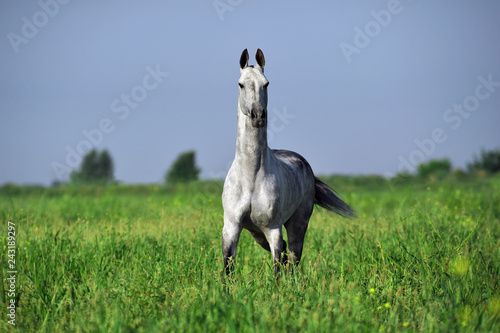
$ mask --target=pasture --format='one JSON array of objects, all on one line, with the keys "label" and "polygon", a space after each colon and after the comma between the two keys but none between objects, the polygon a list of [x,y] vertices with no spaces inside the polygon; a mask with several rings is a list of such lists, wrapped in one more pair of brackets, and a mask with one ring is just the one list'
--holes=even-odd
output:
[{"label": "pasture", "polygon": [[[220,241],[223,222],[221,200],[222,182],[208,181],[168,187],[151,185],[94,187],[27,188],[8,186],[0,188],[0,212],[3,255],[0,262],[3,280],[1,293],[3,304],[7,305],[7,221],[15,222],[17,235],[16,330],[20,332],[268,332],[330,332],[335,331],[360,332],[496,332],[500,331],[500,176],[479,179],[422,181],[412,180],[400,184],[360,178],[338,178],[332,183],[327,180],[358,213],[357,219],[348,220],[315,207],[305,241],[303,256],[298,271],[293,275],[282,273],[280,280],[274,278],[270,253],[258,246],[246,231],[242,233],[238,247],[234,281],[224,286],[222,282],[223,261]],[[4,305],[0,331],[10,330]]]}]

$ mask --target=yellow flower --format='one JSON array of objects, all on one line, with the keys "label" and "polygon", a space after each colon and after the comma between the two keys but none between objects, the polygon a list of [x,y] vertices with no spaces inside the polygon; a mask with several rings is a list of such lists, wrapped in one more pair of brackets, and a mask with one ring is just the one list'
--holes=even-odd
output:
[{"label": "yellow flower", "polygon": [[369,291],[369,293],[375,293],[375,289],[374,288],[370,288]]},{"label": "yellow flower", "polygon": [[386,303],[383,305],[387,308],[390,308],[390,303]]},{"label": "yellow flower", "polygon": [[408,327],[409,326],[409,322],[404,322],[403,325],[403,327]]},{"label": "yellow flower", "polygon": [[488,306],[489,311],[490,311],[493,316],[496,316],[500,315],[500,297],[498,296],[494,296],[494,297],[490,299]]},{"label": "yellow flower", "polygon": [[468,271],[470,265],[468,260],[464,257],[459,257],[454,259],[451,263],[451,272],[458,276],[464,276]]}]

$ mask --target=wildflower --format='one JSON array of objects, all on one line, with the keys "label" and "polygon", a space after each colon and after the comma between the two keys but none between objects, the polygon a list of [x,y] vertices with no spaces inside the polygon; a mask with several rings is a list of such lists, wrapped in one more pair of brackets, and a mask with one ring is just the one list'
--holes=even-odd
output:
[{"label": "wildflower", "polygon": [[495,296],[489,300],[488,308],[491,313],[494,317],[500,315],[500,297],[496,296]]},{"label": "wildflower", "polygon": [[403,327],[408,327],[409,326],[409,322],[403,322]]},{"label": "wildflower", "polygon": [[369,291],[369,293],[373,293],[371,294],[375,293],[375,289],[374,288],[370,288]]},{"label": "wildflower", "polygon": [[390,308],[390,303],[386,303],[384,304],[385,308]]},{"label": "wildflower", "polygon": [[467,305],[459,312],[458,317],[461,321],[461,325],[464,327],[468,326],[470,323],[472,315],[472,309],[470,308],[471,307]]},{"label": "wildflower", "polygon": [[457,258],[451,262],[451,267],[452,273],[453,273],[458,276],[464,276],[467,272],[469,268],[469,263],[467,259],[463,257],[459,257]]}]

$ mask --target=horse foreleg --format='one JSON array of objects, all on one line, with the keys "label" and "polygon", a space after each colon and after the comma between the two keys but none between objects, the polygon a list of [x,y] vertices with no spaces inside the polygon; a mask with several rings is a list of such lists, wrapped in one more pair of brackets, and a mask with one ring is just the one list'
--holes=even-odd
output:
[{"label": "horse foreleg", "polygon": [[241,228],[240,228],[233,224],[229,223],[225,223],[222,232],[222,237],[221,241],[224,260],[224,267],[225,273],[228,277],[234,269],[234,261],[236,254],[237,246],[241,232]]},{"label": "horse foreleg", "polygon": [[[271,249],[269,244],[264,234],[263,233],[254,231],[248,230],[249,232],[256,242],[258,244],[264,249],[270,252],[271,252]],[[284,253],[283,257],[283,261],[285,264],[288,260],[286,252],[287,244],[285,240],[283,240],[283,249]]]},{"label": "horse foreleg", "polygon": [[283,262],[283,258],[282,256],[285,249],[285,244],[283,238],[282,228],[281,225],[278,228],[270,229],[265,233],[265,235],[270,247],[273,260],[273,267],[275,276],[279,276],[278,275],[280,271],[280,267]]}]

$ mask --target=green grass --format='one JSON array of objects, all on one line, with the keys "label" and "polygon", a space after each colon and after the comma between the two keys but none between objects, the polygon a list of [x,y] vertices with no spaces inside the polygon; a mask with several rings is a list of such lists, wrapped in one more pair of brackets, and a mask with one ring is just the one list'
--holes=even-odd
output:
[{"label": "green grass", "polygon": [[222,227],[221,182],[202,182],[167,188],[156,186],[67,187],[49,189],[6,186],[0,189],[1,245],[4,250],[0,263],[3,279],[1,332],[11,329],[6,320],[7,221],[15,222],[17,247],[16,328],[18,332],[169,332],[265,332],[269,331],[316,332],[324,331],[379,332],[421,331],[428,332],[500,332],[500,180],[498,176],[484,179],[450,180],[396,184],[373,182],[364,187],[363,182],[339,179],[336,188],[358,212],[358,219],[347,220],[320,209],[315,209],[306,238],[303,259],[296,275],[284,275],[277,281],[273,276],[270,254],[262,249],[244,231],[239,244],[234,281],[225,287],[222,282],[222,255],[220,247],[220,232]]}]

